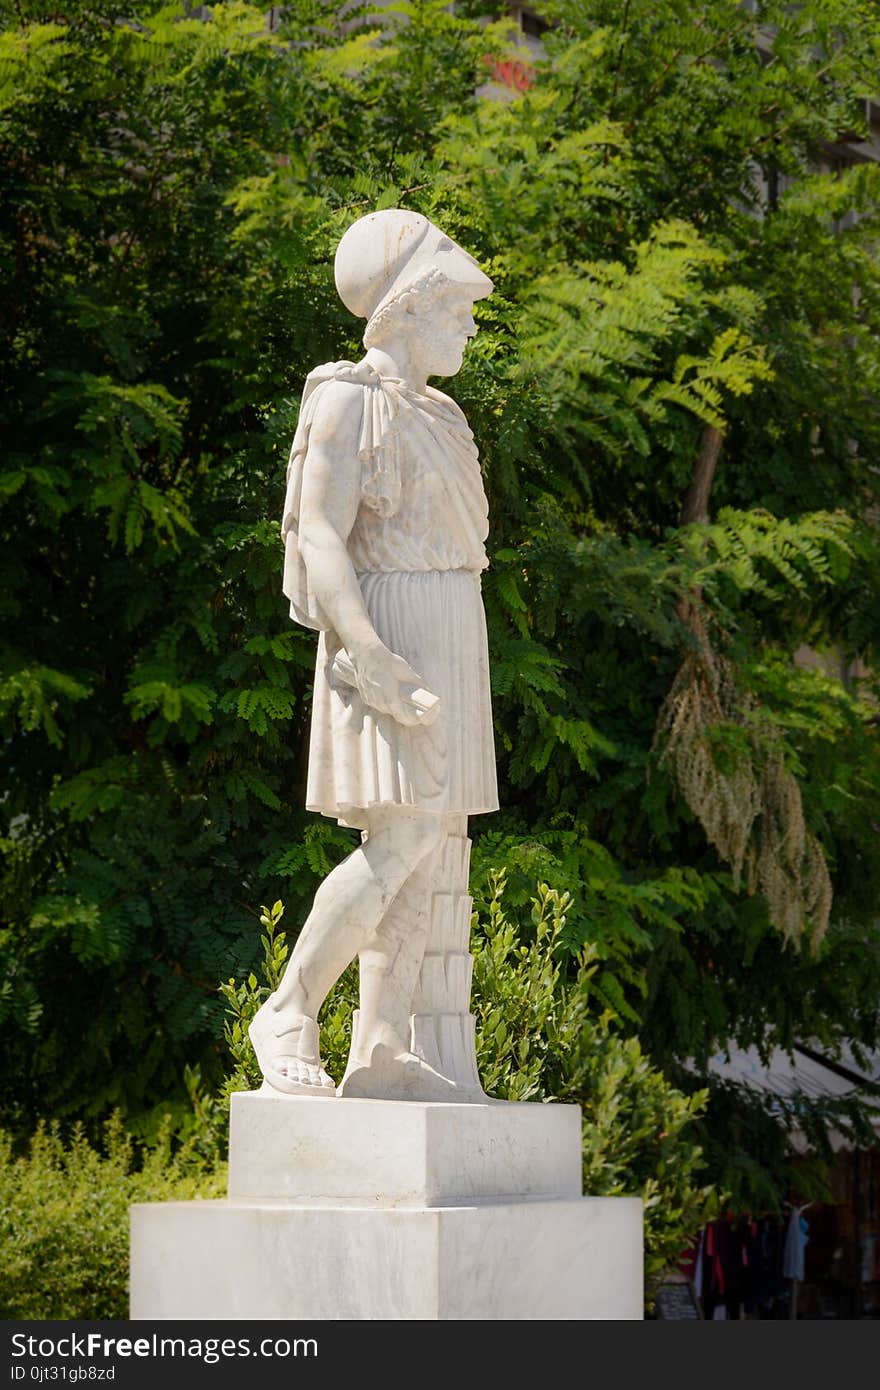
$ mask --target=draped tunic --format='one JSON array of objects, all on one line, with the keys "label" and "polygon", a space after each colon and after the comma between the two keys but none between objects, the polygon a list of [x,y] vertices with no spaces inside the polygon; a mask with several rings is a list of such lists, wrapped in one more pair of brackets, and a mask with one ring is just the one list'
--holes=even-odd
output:
[{"label": "draped tunic", "polygon": [[[396,803],[439,814],[488,812],[498,807],[485,620],[479,576],[487,564],[488,509],[474,438],[457,403],[439,391],[414,392],[399,379],[380,376],[368,361],[327,364],[309,375],[290,457],[283,525],[285,544],[284,588],[294,620],[320,631],[311,724],[307,808],[364,828],[369,807]],[[366,705],[354,688],[338,680],[330,667],[341,643],[312,589],[299,544],[300,503],[311,428],[321,408],[322,389],[327,382],[344,382],[361,395],[358,449],[360,468],[358,504],[347,547],[368,613],[380,639],[412,666],[441,701],[438,717],[430,726],[406,726]]]}]

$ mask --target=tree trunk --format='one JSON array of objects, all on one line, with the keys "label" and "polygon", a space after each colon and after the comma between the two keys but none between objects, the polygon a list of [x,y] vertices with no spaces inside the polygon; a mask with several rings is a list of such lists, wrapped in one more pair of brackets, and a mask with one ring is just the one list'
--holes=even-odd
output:
[{"label": "tree trunk", "polygon": [[709,504],[723,432],[714,426],[706,425],[703,430],[690,484],[684,497],[681,511],[680,524],[685,525],[696,522],[706,524],[710,521]]},{"label": "tree trunk", "polygon": [[[680,524],[685,525],[696,522],[707,525],[710,520],[709,504],[723,435],[721,430],[706,424],[702,432],[699,449],[694,463],[691,481],[682,501]],[[676,609],[677,616],[681,622],[690,628],[698,642],[708,669],[714,669],[715,662],[701,610],[702,591],[698,585],[679,597]]]}]

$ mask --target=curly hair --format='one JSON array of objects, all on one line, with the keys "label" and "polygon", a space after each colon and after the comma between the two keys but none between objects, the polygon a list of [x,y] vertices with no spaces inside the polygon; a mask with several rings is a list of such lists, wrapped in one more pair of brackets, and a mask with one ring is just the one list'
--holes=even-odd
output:
[{"label": "curly hair", "polygon": [[442,294],[452,283],[443,272],[432,265],[420,276],[391,299],[381,305],[368,321],[363,336],[363,344],[367,348],[379,345],[396,331],[403,317],[409,313],[417,302],[422,310],[428,310],[438,301]]}]

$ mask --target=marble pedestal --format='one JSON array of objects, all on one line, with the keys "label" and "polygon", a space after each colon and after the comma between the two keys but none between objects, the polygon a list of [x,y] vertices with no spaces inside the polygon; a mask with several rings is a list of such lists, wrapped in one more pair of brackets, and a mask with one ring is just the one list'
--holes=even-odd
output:
[{"label": "marble pedestal", "polygon": [[638,1198],[581,1198],[580,1113],[576,1106],[502,1103],[460,1104],[296,1098],[241,1092],[231,1102],[229,1199],[141,1205],[132,1207],[131,1316],[136,1319],[640,1319],[642,1315],[642,1212]]}]

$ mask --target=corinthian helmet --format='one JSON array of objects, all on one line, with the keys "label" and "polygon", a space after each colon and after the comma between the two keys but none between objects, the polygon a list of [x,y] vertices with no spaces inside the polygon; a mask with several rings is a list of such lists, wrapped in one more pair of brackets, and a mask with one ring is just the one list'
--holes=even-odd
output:
[{"label": "corinthian helmet", "polygon": [[419,213],[398,209],[388,209],[366,215],[349,227],[340,241],[335,258],[335,282],[340,297],[350,312],[368,320],[365,340],[376,318],[407,291],[423,284],[440,283],[461,285],[475,301],[492,293],[493,285],[472,257],[428,219]]}]

